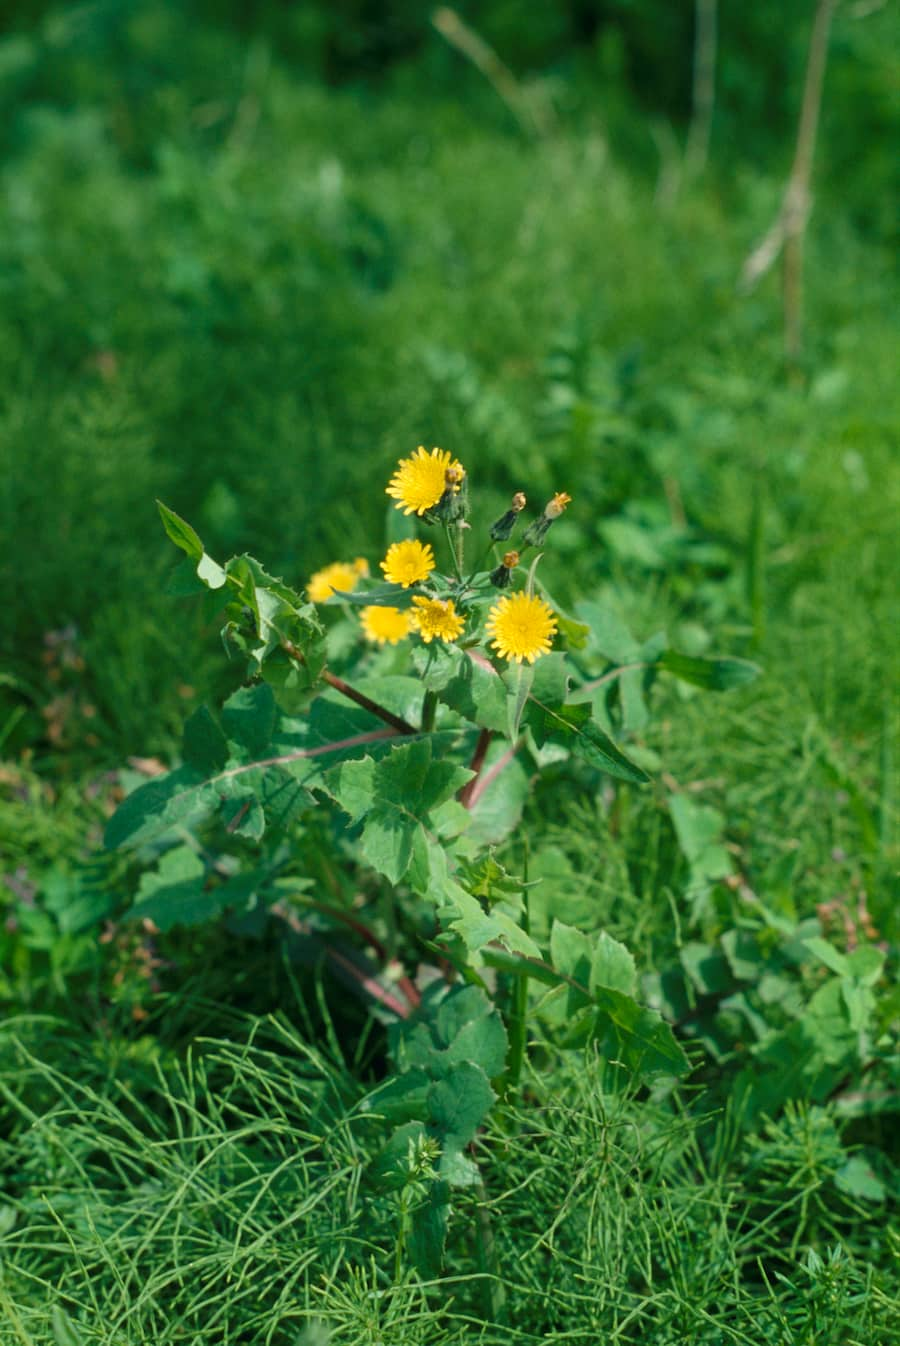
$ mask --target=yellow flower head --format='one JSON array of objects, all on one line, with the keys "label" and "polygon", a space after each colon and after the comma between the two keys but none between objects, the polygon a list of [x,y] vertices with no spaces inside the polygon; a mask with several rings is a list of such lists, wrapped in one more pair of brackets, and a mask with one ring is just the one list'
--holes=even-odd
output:
[{"label": "yellow flower head", "polygon": [[425,643],[429,643],[436,638],[446,641],[455,641],[463,631],[465,623],[463,617],[456,613],[453,600],[445,600],[431,599],[420,596],[414,596],[412,602],[416,609],[413,618],[419,634]]},{"label": "yellow flower head", "polygon": [[429,454],[420,445],[412,457],[400,460],[398,467],[385,492],[396,501],[395,507],[403,510],[405,516],[414,513],[420,516],[439,503],[446,489],[458,492],[465,472],[462,466],[449,452],[434,447]]},{"label": "yellow flower head", "polygon": [[380,568],[384,571],[387,581],[408,588],[413,584],[426,579],[435,566],[435,560],[431,545],[422,543],[414,538],[394,543],[389,548],[385,558],[380,564]]},{"label": "yellow flower head", "polygon": [[346,592],[352,591],[356,586],[360,577],[369,575],[369,566],[364,558],[357,558],[352,562],[336,562],[323,568],[311,576],[307,588],[308,598],[315,603],[323,603],[331,597],[334,590]]},{"label": "yellow flower head", "polygon": [[414,626],[413,615],[391,606],[370,605],[363,608],[360,615],[363,632],[367,640],[381,645],[388,644],[396,644],[408,635]]},{"label": "yellow flower head", "polygon": [[551,650],[552,638],[557,629],[557,621],[551,608],[540,598],[523,591],[501,598],[490,610],[486,628],[492,644],[503,658],[532,663],[537,658]]}]

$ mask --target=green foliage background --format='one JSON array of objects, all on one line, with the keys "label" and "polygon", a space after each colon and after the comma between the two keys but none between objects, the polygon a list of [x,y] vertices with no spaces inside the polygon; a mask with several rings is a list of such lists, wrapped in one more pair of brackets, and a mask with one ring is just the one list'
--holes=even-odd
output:
[{"label": "green foliage background", "polygon": [[[886,1032],[897,1022],[896,751],[897,288],[890,242],[897,188],[892,6],[839,5],[833,28],[806,254],[806,347],[801,369],[784,368],[777,270],[748,295],[737,292],[741,264],[774,218],[791,155],[812,5],[723,4],[711,165],[701,181],[664,185],[689,120],[693,5],[641,0],[533,5],[503,0],[458,8],[554,117],[549,135],[530,138],[484,78],[431,28],[427,6],[346,1],[297,5],[99,0],[83,5],[18,4],[0,36],[0,547],[6,562],[0,686],[2,914],[0,1085],[0,1342],[322,1342],[329,1327],[353,1341],[518,1340],[896,1342],[896,1134],[891,1113],[798,1091],[766,1118],[741,1116],[739,1032],[717,1017],[726,936],[748,922],[742,883],[783,923],[778,950],[820,929],[840,946],[862,895],[888,961],[877,1013]],[[670,1018],[695,1017],[691,1050],[704,1053],[681,1117],[657,1099],[622,1097],[596,1064],[538,1062],[519,1115],[497,1114],[479,1143],[507,1284],[505,1308],[486,1294],[468,1215],[453,1228],[448,1284],[387,1283],[397,1211],[360,1181],[379,1141],[353,1113],[384,1064],[354,1008],[300,987],[279,933],[187,932],[165,946],[164,995],[148,998],[126,943],[97,944],[102,921],[134,897],[134,876],[98,848],[120,766],[131,755],[176,758],[184,714],[241,679],[221,654],[214,611],[159,592],[173,562],[153,502],[158,495],[198,525],[213,556],[248,550],[295,584],[335,556],[381,555],[389,468],[418,442],[449,447],[467,463],[486,525],[516,488],[575,497],[543,566],[555,598],[598,605],[610,651],[666,628],[686,654],[725,649],[763,664],[762,681],[715,699],[672,690],[651,727],[628,723],[628,739],[666,765],[654,788],[609,799],[593,776],[551,779],[526,812],[540,935],[554,915],[624,941],[651,978],[681,971],[656,991]],[[753,981],[749,1008],[789,1034],[789,1010]],[[811,997],[829,972],[805,955],[796,978]],[[301,853],[314,871],[331,838],[309,836]],[[220,1078],[240,1080],[222,1104]]]}]

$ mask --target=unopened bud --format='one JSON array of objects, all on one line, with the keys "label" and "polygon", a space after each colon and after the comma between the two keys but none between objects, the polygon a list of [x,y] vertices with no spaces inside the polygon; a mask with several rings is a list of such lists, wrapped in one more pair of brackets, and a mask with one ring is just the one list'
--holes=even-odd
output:
[{"label": "unopened bud", "polygon": [[491,526],[490,536],[493,541],[504,541],[509,539],[516,524],[519,513],[524,509],[527,501],[523,492],[519,491],[513,495],[510,508]]},{"label": "unopened bud", "polygon": [[542,543],[551,525],[564,511],[572,499],[565,491],[554,495],[545,507],[541,515],[529,525],[524,535],[523,542],[525,546],[537,546]]},{"label": "unopened bud", "polygon": [[490,575],[490,581],[493,586],[502,589],[509,586],[513,570],[519,561],[519,553],[513,549],[504,554],[502,562]]}]

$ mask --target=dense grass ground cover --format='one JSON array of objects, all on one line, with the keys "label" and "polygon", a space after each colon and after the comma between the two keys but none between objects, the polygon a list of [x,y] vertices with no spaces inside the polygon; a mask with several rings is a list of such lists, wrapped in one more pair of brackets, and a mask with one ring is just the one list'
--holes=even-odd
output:
[{"label": "dense grass ground cover", "polygon": [[[402,69],[385,88],[326,89],[283,64],[269,47],[139,6],[112,46],[93,51],[74,17],[56,44],[56,99],[28,88],[37,56],[20,37],[3,49],[24,96],[7,124],[0,268],[0,536],[13,570],[2,631],[0,835],[6,873],[0,978],[0,1342],[261,1343],[495,1341],[872,1343],[898,1341],[896,1072],[749,1089],[746,1047],[706,963],[673,990],[670,976],[767,912],[782,948],[817,930],[843,950],[860,940],[885,946],[894,978],[898,937],[894,824],[897,462],[896,291],[874,201],[868,228],[836,183],[823,183],[807,244],[807,347],[802,369],[784,369],[777,278],[738,295],[740,265],[778,207],[777,178],[733,163],[667,202],[610,140],[608,119],[579,92],[554,134],[532,143],[473,78],[462,102]],[[368,1182],[367,1163],[383,1141],[359,1104],[384,1069],[384,1043],[340,987],[296,966],[277,920],[254,940],[223,926],[150,941],[124,921],[136,876],[99,843],[129,755],[175,757],[184,713],[242,675],[223,658],[213,612],[159,592],[172,561],[152,502],[158,495],[198,525],[213,555],[248,549],[296,583],[335,555],[381,554],[388,469],[420,441],[464,454],[488,523],[523,482],[536,497],[565,488],[575,497],[546,561],[548,585],[565,606],[589,600],[641,640],[664,627],[684,651],[744,653],[764,669],[754,685],[716,698],[665,690],[652,726],[630,725],[627,740],[658,765],[648,789],[612,791],[591,771],[539,786],[522,823],[538,878],[532,919],[539,934],[554,912],[627,943],[655,1000],[678,1025],[697,1068],[680,1094],[624,1091],[599,1060],[536,1045],[521,1097],[504,1103],[476,1143],[486,1186],[455,1213],[444,1278],[424,1286],[396,1253],[398,1206]],[[755,987],[754,1013],[781,1028],[784,996],[810,998],[826,971],[806,960],[786,988]],[[891,1035],[898,998],[883,977],[872,1034]],[[728,864],[713,874],[706,848],[723,846]]]}]

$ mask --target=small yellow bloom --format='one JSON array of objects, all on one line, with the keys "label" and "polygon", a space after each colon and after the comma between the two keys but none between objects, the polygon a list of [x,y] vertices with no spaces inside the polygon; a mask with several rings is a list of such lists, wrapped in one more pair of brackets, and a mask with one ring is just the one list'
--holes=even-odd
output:
[{"label": "small yellow bloom", "polygon": [[530,663],[551,650],[552,638],[557,629],[557,621],[551,608],[539,597],[521,592],[500,599],[490,610],[486,630],[501,657],[519,662],[526,660]]},{"label": "small yellow bloom", "polygon": [[408,635],[414,626],[413,614],[403,611],[391,606],[370,605],[363,608],[360,615],[363,632],[367,640],[379,644],[396,644]]},{"label": "small yellow bloom", "polygon": [[334,590],[346,592],[352,591],[356,586],[360,577],[369,575],[369,566],[364,558],[357,558],[352,562],[336,562],[323,568],[311,576],[307,588],[308,598],[315,603],[323,603],[331,597]]},{"label": "small yellow bloom", "polygon": [[431,599],[415,595],[412,600],[416,610],[413,615],[417,630],[425,643],[430,643],[435,637],[448,642],[456,640],[463,631],[465,623],[463,617],[456,612],[453,600],[445,600]]},{"label": "small yellow bloom", "polygon": [[400,460],[398,467],[385,492],[396,501],[395,508],[403,509],[405,516],[414,513],[420,516],[439,503],[446,489],[458,492],[465,472],[462,466],[449,452],[434,448],[428,453],[420,445],[412,457]]},{"label": "small yellow bloom", "polygon": [[434,568],[435,560],[431,545],[422,543],[414,538],[394,543],[389,548],[385,558],[380,564],[380,568],[384,571],[387,581],[408,588],[413,584],[426,579]]}]

